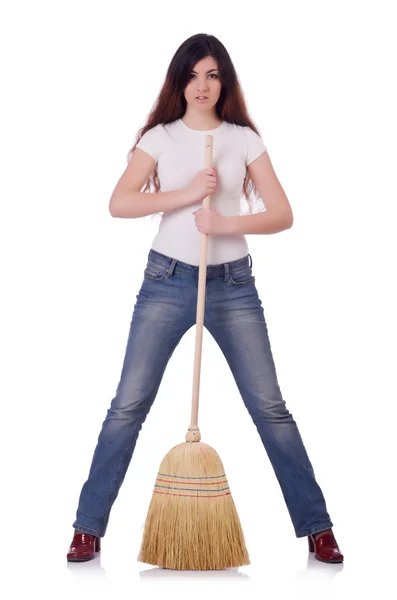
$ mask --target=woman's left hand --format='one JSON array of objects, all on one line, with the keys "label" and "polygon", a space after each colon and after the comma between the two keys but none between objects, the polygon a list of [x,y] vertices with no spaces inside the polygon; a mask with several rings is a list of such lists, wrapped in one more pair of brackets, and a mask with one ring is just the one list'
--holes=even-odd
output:
[{"label": "woman's left hand", "polygon": [[202,233],[210,235],[218,235],[227,234],[227,217],[222,215],[214,209],[210,208],[201,208],[196,211],[192,213],[195,217],[195,222],[197,230]]}]

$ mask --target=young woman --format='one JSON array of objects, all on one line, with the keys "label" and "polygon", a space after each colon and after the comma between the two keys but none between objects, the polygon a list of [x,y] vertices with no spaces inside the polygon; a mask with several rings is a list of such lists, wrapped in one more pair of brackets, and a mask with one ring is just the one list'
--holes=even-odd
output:
[{"label": "young woman", "polygon": [[[167,363],[186,331],[195,324],[196,315],[201,232],[208,235],[205,325],[225,355],[244,402],[256,426],[281,488],[297,537],[308,536],[309,548],[320,561],[341,563],[343,559],[332,531],[333,524],[296,424],[283,399],[278,382],[261,301],[257,291],[245,234],[271,234],[290,228],[293,221],[291,207],[274,171],[265,145],[249,116],[232,62],[226,49],[216,37],[198,33],[186,40],[178,49],[171,62],[158,100],[128,157],[128,164],[110,198],[110,212],[113,217],[136,218],[162,212],[162,220],[149,252],[142,283],[133,312],[120,381],[99,435],[88,477],[81,490],[74,526],[74,536],[67,555],[68,560],[90,560],[100,548],[100,538],[105,535],[111,509],[124,479],[142,426],[156,397]],[[252,190],[263,199],[267,211],[240,215],[241,191],[247,201]],[[213,169],[203,169],[205,137],[209,132],[213,137]],[[210,209],[200,208],[203,200],[211,193]],[[153,181],[154,192],[147,193]]]}]

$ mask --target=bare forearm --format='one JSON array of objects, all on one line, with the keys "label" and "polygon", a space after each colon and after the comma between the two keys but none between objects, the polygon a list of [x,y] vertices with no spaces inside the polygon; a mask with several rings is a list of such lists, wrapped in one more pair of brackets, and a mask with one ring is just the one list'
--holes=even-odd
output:
[{"label": "bare forearm", "polygon": [[280,232],[291,227],[293,223],[292,215],[283,215],[285,214],[269,211],[266,211],[252,215],[237,216],[227,217],[227,233],[234,234],[272,234]]},{"label": "bare forearm", "polygon": [[188,202],[186,188],[164,192],[151,192],[151,193],[131,191],[119,192],[115,196],[110,198],[109,209],[110,213],[113,217],[126,218],[137,218],[161,212],[166,212],[178,209],[184,207]]}]

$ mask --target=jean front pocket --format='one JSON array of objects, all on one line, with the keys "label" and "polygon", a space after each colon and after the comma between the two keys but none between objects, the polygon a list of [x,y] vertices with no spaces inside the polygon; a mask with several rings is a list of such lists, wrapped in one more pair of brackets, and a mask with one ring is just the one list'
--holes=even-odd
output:
[{"label": "jean front pocket", "polygon": [[148,260],[146,267],[144,271],[144,276],[146,279],[157,280],[163,280],[167,272],[166,266],[157,264],[151,260]]},{"label": "jean front pocket", "polygon": [[233,269],[229,271],[229,278],[232,284],[237,285],[243,285],[253,283],[255,280],[255,276],[253,276],[251,266],[247,265],[243,265],[245,266],[240,266]]}]

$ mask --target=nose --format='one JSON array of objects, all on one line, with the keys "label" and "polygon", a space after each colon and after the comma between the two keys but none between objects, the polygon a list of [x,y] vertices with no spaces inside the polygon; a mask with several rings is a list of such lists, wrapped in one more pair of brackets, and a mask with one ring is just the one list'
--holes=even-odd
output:
[{"label": "nose", "polygon": [[208,91],[208,86],[205,80],[204,82],[200,82],[199,86],[198,87],[198,95],[206,95],[206,94]]}]

